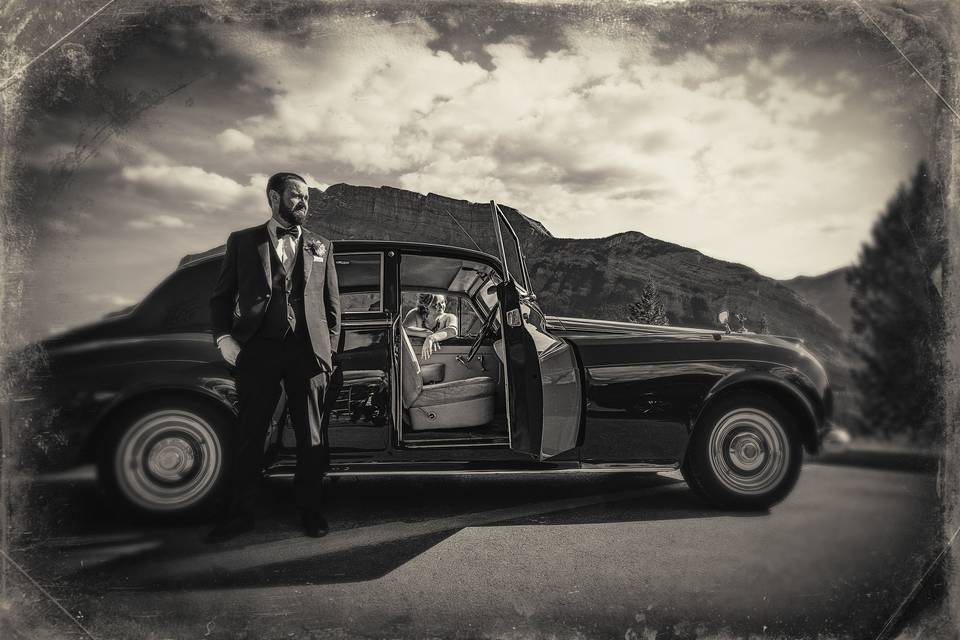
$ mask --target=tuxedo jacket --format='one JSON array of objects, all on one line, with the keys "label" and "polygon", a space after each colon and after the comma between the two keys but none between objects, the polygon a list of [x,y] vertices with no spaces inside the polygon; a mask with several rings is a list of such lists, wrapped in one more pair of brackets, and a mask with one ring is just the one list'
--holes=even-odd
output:
[{"label": "tuxedo jacket", "polygon": [[[229,334],[242,345],[257,333],[271,299],[271,252],[275,251],[266,223],[231,233],[228,238],[219,276],[210,300],[214,339]],[[332,371],[332,355],[338,344],[341,325],[341,311],[337,276],[330,241],[302,227],[299,246],[303,268],[303,287],[304,312],[308,334],[315,355],[326,367],[328,371]]]}]

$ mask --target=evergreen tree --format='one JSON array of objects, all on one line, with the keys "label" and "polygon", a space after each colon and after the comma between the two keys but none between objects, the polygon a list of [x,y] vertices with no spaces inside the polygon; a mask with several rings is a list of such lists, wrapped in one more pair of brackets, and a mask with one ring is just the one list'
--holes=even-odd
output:
[{"label": "evergreen tree", "polygon": [[765,313],[761,313],[758,330],[757,332],[760,334],[765,334],[769,333],[768,321]]},{"label": "evergreen tree", "polygon": [[874,225],[870,241],[862,246],[858,261],[847,276],[852,289],[854,345],[863,363],[852,373],[860,398],[861,412],[860,431],[886,436],[904,434],[916,439],[931,441],[942,432],[943,412],[941,343],[945,324],[941,299],[932,279],[945,256],[944,215],[940,190],[933,181],[925,163],[920,163],[909,184],[900,187]]},{"label": "evergreen tree", "polygon": [[645,284],[641,292],[640,299],[629,307],[629,317],[630,321],[642,324],[659,325],[669,325],[669,320],[665,312],[664,307],[658,288],[654,282],[650,281]]}]

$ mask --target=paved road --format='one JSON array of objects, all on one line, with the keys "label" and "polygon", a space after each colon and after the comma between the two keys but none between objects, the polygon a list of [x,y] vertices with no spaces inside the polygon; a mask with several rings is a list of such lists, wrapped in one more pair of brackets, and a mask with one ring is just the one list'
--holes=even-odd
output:
[{"label": "paved road", "polygon": [[[343,479],[333,489],[330,506],[331,535],[318,541],[300,536],[288,484],[266,489],[258,531],[213,549],[199,542],[208,525],[197,523],[166,528],[122,519],[104,507],[88,483],[50,484],[27,491],[32,518],[11,542],[13,556],[37,582],[36,586],[14,571],[7,574],[4,630],[11,637],[86,637],[80,624],[95,638],[559,637],[676,638],[715,637],[873,637],[938,550],[937,500],[934,475],[807,464],[795,493],[769,513],[725,513],[705,507],[676,477],[611,474],[553,477]],[[40,590],[41,586],[79,621],[77,625]]]}]

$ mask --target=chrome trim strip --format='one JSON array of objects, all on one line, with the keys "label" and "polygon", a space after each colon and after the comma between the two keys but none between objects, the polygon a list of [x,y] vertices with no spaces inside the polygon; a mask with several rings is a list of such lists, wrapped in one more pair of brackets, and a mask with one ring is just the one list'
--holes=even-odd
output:
[{"label": "chrome trim strip", "polygon": [[472,442],[461,440],[451,440],[453,439],[443,440],[438,439],[436,440],[428,440],[420,441],[428,444],[423,444],[416,442],[412,442],[405,440],[403,448],[408,449],[423,448],[457,448],[474,447],[509,448],[509,441]]},{"label": "chrome trim strip", "polygon": [[49,348],[49,352],[60,353],[73,353],[94,350],[114,346],[132,346],[156,342],[180,341],[185,342],[206,342],[215,347],[215,343],[211,333],[203,332],[191,332],[187,333],[175,333],[104,339],[63,346],[53,345]]},{"label": "chrome trim strip", "polygon": [[583,367],[588,370],[601,369],[633,368],[639,366],[670,364],[687,364],[694,363],[698,364],[721,363],[756,363],[773,365],[781,367],[788,367],[794,371],[798,371],[797,367],[788,365],[782,362],[745,358],[712,358],[708,360],[694,358],[687,360],[671,360],[649,361],[636,362],[628,364],[602,365],[593,365]]},{"label": "chrome trim strip", "polygon": [[[388,476],[441,475],[511,475],[575,473],[663,472],[673,472],[680,466],[654,465],[639,465],[610,468],[600,467],[579,468],[575,467],[552,469],[519,469],[465,470],[369,470],[329,471],[325,476],[336,477],[365,475]],[[292,478],[295,473],[286,471],[275,473],[267,473],[268,477],[275,478]]]},{"label": "chrome trim strip", "polygon": [[581,463],[581,470],[586,471],[614,472],[621,471],[659,471],[666,472],[678,470],[681,464],[677,462],[669,465],[650,463]]}]

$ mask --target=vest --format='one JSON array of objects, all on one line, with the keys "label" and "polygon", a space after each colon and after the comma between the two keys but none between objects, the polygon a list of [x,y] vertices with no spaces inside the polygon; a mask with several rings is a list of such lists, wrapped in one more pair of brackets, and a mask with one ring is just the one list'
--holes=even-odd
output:
[{"label": "vest", "polygon": [[308,336],[304,306],[304,277],[302,252],[300,244],[297,245],[295,261],[291,268],[291,274],[285,273],[282,264],[271,243],[270,249],[271,271],[271,297],[257,335],[274,339],[282,339],[289,330],[301,336]]}]

